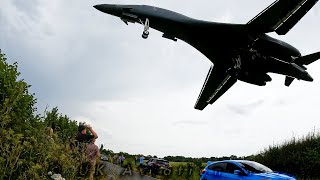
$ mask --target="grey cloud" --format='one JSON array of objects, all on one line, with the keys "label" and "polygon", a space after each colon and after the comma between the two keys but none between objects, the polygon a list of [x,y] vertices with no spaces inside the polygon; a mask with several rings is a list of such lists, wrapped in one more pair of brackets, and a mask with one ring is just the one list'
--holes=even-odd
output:
[{"label": "grey cloud", "polygon": [[39,17],[39,0],[30,0],[26,1],[16,0],[11,0],[12,3],[19,11],[28,16],[32,16],[30,17],[35,18]]},{"label": "grey cloud", "polygon": [[286,99],[282,98],[277,99],[279,100],[274,101],[274,103],[273,104],[277,106],[284,106],[289,103]]},{"label": "grey cloud", "polygon": [[237,114],[243,115],[247,115],[250,114],[250,113],[264,104],[264,100],[257,100],[257,101],[247,104],[239,104],[235,105],[237,104],[228,105],[228,109],[233,112]]},{"label": "grey cloud", "polygon": [[[41,6],[39,0],[22,1],[18,0],[14,0],[4,3],[0,9],[3,13],[0,13],[0,18],[3,22],[5,26],[9,26],[11,27],[7,27],[10,31],[10,32],[14,33],[25,31],[32,31],[35,27],[35,26],[40,19],[40,8]],[[39,31],[38,31],[38,33],[44,33]]]}]

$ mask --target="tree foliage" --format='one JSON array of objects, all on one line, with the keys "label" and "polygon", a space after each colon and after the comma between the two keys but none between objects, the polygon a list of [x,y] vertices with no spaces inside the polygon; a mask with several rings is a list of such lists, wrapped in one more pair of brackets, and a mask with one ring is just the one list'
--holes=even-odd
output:
[{"label": "tree foliage", "polygon": [[[36,100],[33,94],[28,93],[29,85],[22,79],[18,79],[20,74],[17,69],[17,63],[9,65],[5,56],[0,49],[0,179],[46,179],[48,171],[52,171],[56,173],[60,173],[68,179],[74,179],[77,175],[78,165],[82,155],[74,154],[70,148],[68,142],[70,138],[76,134],[77,128],[77,123],[62,115],[58,113],[58,109],[54,108],[43,117],[37,116],[35,106]],[[53,134],[49,134],[45,131],[46,127],[52,126],[53,124],[56,128]]]}]

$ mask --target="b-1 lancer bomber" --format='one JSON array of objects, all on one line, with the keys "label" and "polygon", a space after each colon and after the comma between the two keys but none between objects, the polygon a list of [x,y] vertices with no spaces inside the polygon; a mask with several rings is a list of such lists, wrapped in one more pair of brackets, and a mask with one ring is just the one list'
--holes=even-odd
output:
[{"label": "b-1 lancer bomber", "polygon": [[285,85],[289,86],[294,79],[309,81],[313,81],[313,79],[308,73],[305,66],[310,64],[320,58],[320,52],[315,53],[304,56],[294,47],[287,43],[269,36],[265,33],[275,32],[279,35],[284,35],[316,4],[318,0],[277,0],[269,6],[246,24],[238,24],[211,22],[196,19],[168,10],[156,7],[145,5],[124,5],[106,4],[94,5],[95,8],[105,13],[119,17],[125,23],[139,23],[144,26],[142,36],[145,40],[149,35],[149,29],[150,27],[163,33],[162,37],[175,41],[179,39],[191,45],[207,57],[213,64],[210,68],[208,74],[195,105],[195,109],[203,110],[208,104],[212,104],[239,80],[259,86],[263,86],[272,79],[267,73],[275,73],[285,75]]}]

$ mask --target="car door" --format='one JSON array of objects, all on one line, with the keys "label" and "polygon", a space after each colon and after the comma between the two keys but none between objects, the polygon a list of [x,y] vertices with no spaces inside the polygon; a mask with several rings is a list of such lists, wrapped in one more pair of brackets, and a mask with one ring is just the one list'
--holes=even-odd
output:
[{"label": "car door", "polygon": [[245,175],[237,175],[233,173],[235,172],[233,171],[238,170],[243,173],[243,170],[239,167],[232,163],[228,162],[222,162],[220,163],[216,163],[208,167],[207,175],[209,176],[205,177],[209,180],[247,180]]},{"label": "car door", "polygon": [[219,163],[215,163],[209,166],[208,166],[206,174],[206,178],[204,179],[211,180],[223,180],[224,178],[222,174],[226,171],[226,163],[224,162],[217,162]]},{"label": "car door", "polygon": [[[226,170],[227,171],[223,172],[223,175],[225,180],[247,180],[247,177],[243,170],[238,166],[233,163],[229,162],[227,162],[226,165]],[[233,173],[237,170],[240,171],[240,174],[235,174]]]}]

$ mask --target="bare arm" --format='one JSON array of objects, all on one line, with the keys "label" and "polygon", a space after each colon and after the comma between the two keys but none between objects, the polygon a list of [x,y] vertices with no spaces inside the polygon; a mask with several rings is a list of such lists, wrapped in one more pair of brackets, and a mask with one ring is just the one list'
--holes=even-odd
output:
[{"label": "bare arm", "polygon": [[98,137],[97,133],[96,133],[90,125],[88,125],[88,128],[92,134],[93,136],[94,134],[94,138],[97,139]]}]

